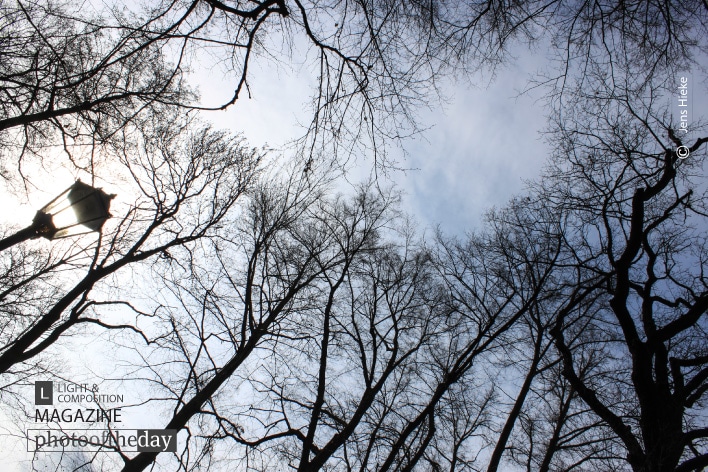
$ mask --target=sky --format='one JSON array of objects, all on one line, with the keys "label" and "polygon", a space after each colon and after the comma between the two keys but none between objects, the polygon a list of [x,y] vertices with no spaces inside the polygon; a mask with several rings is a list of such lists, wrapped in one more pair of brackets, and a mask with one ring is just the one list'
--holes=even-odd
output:
[{"label": "sky", "polygon": [[[547,48],[541,46],[532,50],[523,44],[511,48],[508,60],[491,75],[487,72],[456,78],[442,78],[444,102],[430,102],[430,109],[417,110],[421,132],[388,149],[401,169],[378,175],[384,182],[393,184],[403,192],[402,208],[424,228],[440,227],[445,233],[458,234],[481,228],[485,212],[496,206],[502,206],[512,197],[525,189],[525,182],[538,178],[552,150],[541,134],[546,129],[548,112],[541,88],[530,89],[530,82],[548,66]],[[304,48],[293,47],[293,57],[280,63],[269,60],[254,60],[249,67],[251,97],[243,97],[225,111],[203,112],[203,117],[217,127],[243,133],[251,145],[279,149],[291,140],[299,138],[306,131],[302,124],[310,121],[310,97],[316,86],[316,77],[307,71],[307,54]],[[204,104],[216,106],[232,96],[234,78],[216,69],[199,69],[192,73],[189,81],[197,86]],[[690,101],[692,124],[698,121],[700,110],[708,110],[708,84],[695,80],[701,72],[694,72],[690,77]],[[362,159],[349,172],[350,180],[365,179],[371,174],[372,160]],[[675,100],[671,97],[670,110],[677,112]]]},{"label": "sky", "polygon": [[[551,150],[539,134],[546,125],[546,110],[539,91],[521,94],[536,71],[543,67],[545,60],[541,53],[530,53],[524,46],[511,51],[515,58],[497,70],[493,79],[483,74],[458,80],[448,79],[443,88],[448,100],[420,112],[419,127],[425,131],[402,142],[400,147],[392,147],[391,152],[397,155],[400,166],[409,170],[392,171],[384,177],[403,191],[403,209],[417,220],[424,232],[438,226],[447,234],[459,234],[481,227],[484,213],[494,206],[500,206],[524,189],[524,182],[538,177]],[[279,149],[305,132],[298,123],[307,123],[309,118],[308,105],[315,81],[308,72],[303,60],[294,57],[290,64],[275,65],[269,61],[257,61],[250,70],[251,98],[243,98],[225,111],[203,113],[203,117],[213,123],[215,127],[243,133],[250,145]],[[76,176],[67,170],[57,170],[41,189],[30,195],[30,202],[22,202],[15,196],[1,196],[5,209],[0,218],[3,223],[28,224],[36,210],[71,183]],[[204,104],[216,104],[222,98],[231,94],[233,80],[215,70],[199,69],[190,78],[199,88]],[[694,110],[708,110],[708,98],[703,84],[695,83],[692,105]],[[362,159],[351,172],[353,179],[364,179],[370,172],[371,161]],[[0,443],[0,450],[14,449],[22,457],[22,451]],[[7,420],[0,411],[0,424]],[[85,348],[98,353],[100,347]],[[106,192],[116,191],[108,186]]]},{"label": "sky", "polygon": [[[546,147],[537,134],[544,124],[542,103],[531,95],[519,95],[539,59],[523,55],[519,60],[498,71],[493,81],[481,76],[467,81],[449,81],[444,91],[449,100],[420,113],[420,127],[424,132],[403,142],[401,147],[392,147],[401,167],[409,170],[393,171],[381,177],[403,191],[402,208],[418,222],[424,232],[438,226],[450,235],[479,227],[483,213],[493,205],[500,205],[523,188],[523,180],[537,176],[545,159]],[[203,117],[213,123],[215,127],[243,133],[250,145],[278,149],[305,132],[299,124],[307,121],[307,103],[314,83],[303,68],[267,67],[258,64],[252,71],[251,82],[252,98],[240,100],[226,111],[204,113]],[[28,224],[36,210],[67,187],[77,176],[69,170],[57,169],[41,188],[29,194],[29,202],[10,195],[3,198],[9,211],[3,212],[3,222],[18,225]],[[230,81],[209,70],[203,70],[191,77],[198,85],[204,102],[215,101],[230,93]],[[0,450],[15,451],[7,458],[21,470],[28,470],[32,454],[26,452],[24,440],[4,436]],[[106,358],[99,339],[78,349],[90,354],[74,366],[74,371],[85,373],[102,370],[98,364],[91,367],[92,359]],[[371,161],[362,159],[350,173],[351,180],[364,179],[370,174]],[[123,427],[145,424],[145,416],[134,417],[125,412]],[[112,212],[120,211],[122,198],[119,191],[105,181],[105,191],[118,193]],[[126,385],[117,386],[109,383],[106,391],[131,391]],[[159,425],[164,421],[156,416],[150,424]],[[50,241],[40,240],[29,243],[49,245]],[[127,404],[139,400],[128,395]],[[0,426],[10,420],[0,416]]]},{"label": "sky", "polygon": [[[522,94],[534,73],[542,66],[544,59],[519,47],[515,59],[499,69],[491,81],[488,73],[466,78],[444,80],[445,103],[431,103],[431,110],[420,110],[419,127],[424,131],[401,142],[401,146],[389,149],[402,170],[394,170],[380,177],[403,191],[403,209],[425,228],[438,226],[446,232],[457,234],[480,226],[484,212],[495,205],[503,205],[510,197],[524,189],[524,179],[532,179],[539,175],[548,151],[539,134],[545,125],[545,110],[538,91]],[[315,82],[300,60],[294,59],[289,65],[292,69],[266,61],[257,62],[249,69],[252,98],[241,98],[226,111],[206,112],[202,115],[217,127],[243,133],[250,145],[278,148],[301,136],[305,130],[299,123],[307,123],[310,118],[308,104]],[[215,104],[230,95],[233,80],[214,70],[202,69],[192,74],[190,81],[197,84],[204,104]],[[365,179],[370,173],[372,162],[363,158],[350,173],[353,179]]]}]

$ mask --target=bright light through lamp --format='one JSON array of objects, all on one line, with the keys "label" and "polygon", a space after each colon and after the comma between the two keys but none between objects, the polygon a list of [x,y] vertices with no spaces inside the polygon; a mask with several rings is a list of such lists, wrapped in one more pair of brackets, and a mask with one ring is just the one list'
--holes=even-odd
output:
[{"label": "bright light through lamp", "polygon": [[74,184],[39,210],[36,214],[31,225],[0,241],[0,251],[28,239],[42,237],[52,240],[100,230],[105,222],[110,216],[109,209],[111,200],[115,195],[106,194],[102,189],[97,189],[78,180]]}]

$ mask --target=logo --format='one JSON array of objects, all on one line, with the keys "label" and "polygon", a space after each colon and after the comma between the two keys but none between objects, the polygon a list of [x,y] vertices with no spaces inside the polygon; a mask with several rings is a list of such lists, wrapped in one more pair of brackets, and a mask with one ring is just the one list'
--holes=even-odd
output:
[{"label": "logo", "polygon": [[29,429],[27,433],[27,452],[39,451],[46,452],[80,452],[108,450],[119,450],[123,452],[177,452],[177,429],[168,429],[130,430],[126,429],[102,430],[90,429],[86,430],[68,429]]},{"label": "logo", "polygon": [[122,412],[123,394],[102,391],[98,384],[78,383],[60,380],[34,382],[34,399],[35,409],[34,424],[39,427],[27,429],[27,452],[113,451],[134,452],[177,452],[177,429],[141,429],[115,428],[123,423]]},{"label": "logo", "polygon": [[688,147],[684,146],[679,146],[676,151],[677,157],[680,159],[685,159],[690,155],[690,151]]},{"label": "logo", "polygon": [[52,381],[36,381],[35,384],[35,405],[53,405],[54,397],[54,390]]}]

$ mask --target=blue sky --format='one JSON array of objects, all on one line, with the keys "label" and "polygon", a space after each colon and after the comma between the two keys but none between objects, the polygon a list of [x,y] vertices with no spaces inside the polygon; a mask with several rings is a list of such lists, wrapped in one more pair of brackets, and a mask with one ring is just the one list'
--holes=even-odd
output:
[{"label": "blue sky", "polygon": [[[495,77],[481,74],[456,80],[448,78],[444,83],[445,103],[431,103],[430,110],[420,110],[419,125],[424,131],[389,149],[403,170],[390,172],[384,177],[404,192],[403,208],[424,227],[439,225],[445,232],[458,233],[479,226],[484,212],[492,206],[502,204],[524,188],[524,179],[533,179],[539,174],[549,150],[538,133],[545,125],[545,110],[538,91],[521,94],[533,74],[543,62],[543,58],[531,55],[522,47],[517,58],[496,71]],[[294,60],[289,64],[277,66],[265,61],[258,62],[250,69],[252,98],[242,98],[226,111],[207,112],[202,115],[217,127],[242,132],[251,145],[278,148],[301,135],[309,118],[309,100],[316,81],[308,72],[305,61]],[[204,69],[192,75],[206,104],[215,104],[231,93],[231,82],[218,71]],[[369,175],[372,162],[362,158],[352,170],[353,180]]]},{"label": "blue sky", "polygon": [[[536,71],[547,62],[541,53],[530,54],[525,47],[518,47],[515,58],[497,71],[493,79],[484,74],[443,82],[448,101],[440,104],[431,103],[431,110],[419,110],[419,126],[427,131],[402,142],[402,149],[394,146],[389,151],[399,156],[399,166],[411,170],[390,172],[386,177],[404,192],[403,208],[417,220],[422,228],[431,228],[439,224],[444,232],[456,234],[479,227],[485,211],[496,205],[501,205],[524,188],[524,180],[537,178],[550,151],[539,133],[546,125],[546,111],[539,91],[520,95]],[[296,58],[290,62],[277,65],[265,58],[252,64],[250,71],[251,98],[244,97],[226,111],[204,113],[204,117],[214,123],[215,127],[243,133],[251,145],[279,148],[303,133],[310,116],[309,102],[316,81],[308,69],[307,58]],[[218,71],[203,69],[192,75],[206,104],[217,104],[230,95],[235,80]],[[36,208],[71,183],[74,177],[67,172],[59,178],[55,177],[29,207]],[[708,109],[704,84],[695,81],[692,105],[695,111]],[[352,179],[364,178],[369,174],[372,162],[363,158],[352,171]],[[28,223],[32,214],[31,210],[17,222],[12,212],[6,212],[6,218],[17,224]]]}]

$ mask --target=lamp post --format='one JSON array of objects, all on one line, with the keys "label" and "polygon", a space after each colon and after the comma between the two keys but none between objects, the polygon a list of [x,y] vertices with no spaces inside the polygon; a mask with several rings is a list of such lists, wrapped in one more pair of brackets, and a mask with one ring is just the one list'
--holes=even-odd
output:
[{"label": "lamp post", "polygon": [[78,180],[75,183],[39,210],[36,214],[31,225],[0,241],[0,252],[20,242],[40,237],[44,237],[50,240],[63,238],[100,230],[104,223],[110,216],[109,209],[110,201],[116,195],[108,194]]}]

